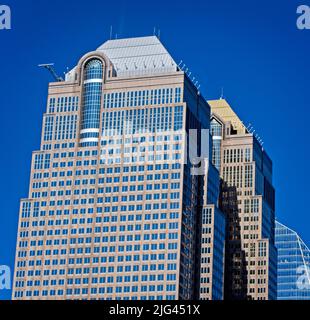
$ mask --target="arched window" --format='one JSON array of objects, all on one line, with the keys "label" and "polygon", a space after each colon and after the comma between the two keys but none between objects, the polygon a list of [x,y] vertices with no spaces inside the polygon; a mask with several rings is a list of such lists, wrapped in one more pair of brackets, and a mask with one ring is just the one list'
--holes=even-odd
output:
[{"label": "arched window", "polygon": [[97,59],[93,59],[86,63],[85,67],[84,80],[98,79],[102,79],[103,77],[103,65],[101,61]]},{"label": "arched window", "polygon": [[218,137],[222,137],[222,126],[217,120],[213,119],[212,118],[210,125],[210,127],[211,135],[214,136]]}]

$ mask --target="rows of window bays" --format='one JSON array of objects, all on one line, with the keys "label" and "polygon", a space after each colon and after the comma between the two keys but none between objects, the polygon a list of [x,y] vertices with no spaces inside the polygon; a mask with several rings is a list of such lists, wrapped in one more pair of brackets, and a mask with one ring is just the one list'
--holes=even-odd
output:
[{"label": "rows of window bays", "polygon": [[[53,170],[52,172],[34,172],[32,186],[33,190],[40,189],[42,192],[41,196],[48,196],[44,191],[49,188],[58,188],[58,195],[62,195],[97,194],[125,192],[165,190],[176,190],[180,188],[180,183],[176,181],[180,179],[180,164],[171,164],[155,165],[124,167],[121,171],[121,167],[93,169],[85,169],[90,164],[95,165],[95,161],[84,160],[77,167],[84,167],[84,169],[66,170],[60,171]],[[179,199],[179,194],[173,193],[170,196],[171,199]],[[77,187],[73,192],[64,188],[73,186]],[[164,193],[160,199],[167,199],[168,195]],[[92,178],[88,175],[98,175],[103,175],[96,178]],[[56,196],[56,190],[49,190],[54,193],[50,196]],[[73,166],[73,162],[67,164],[68,167]],[[155,199],[157,196],[152,197],[151,195],[147,196]],[[59,187],[63,187],[63,190],[59,190]],[[52,181],[47,181],[50,177]],[[162,173],[162,170],[168,171]],[[122,182],[122,186],[118,185]],[[137,185],[137,182],[142,184]],[[170,182],[174,180],[176,182]],[[135,200],[140,200],[140,198]]]},{"label": "rows of window bays", "polygon": [[[75,179],[70,179],[73,175],[73,170],[66,171],[38,172],[34,173],[33,178],[33,198],[46,197],[60,197],[49,201],[49,206],[59,206],[104,204],[106,207],[99,206],[96,210],[97,213],[108,212],[129,211],[154,210],[175,209],[179,208],[180,191],[180,184],[178,181],[180,178],[180,164],[174,164],[170,166],[169,164],[158,165],[138,166],[114,167],[95,169],[78,169],[74,171]],[[82,208],[78,211],[83,214],[95,212],[94,208]],[[130,192],[134,193],[148,191],[147,195],[140,194],[124,195],[120,196],[120,192],[124,194]],[[115,204],[127,201],[135,203],[127,206],[119,206]],[[162,203],[144,204],[142,202],[154,201],[154,200]],[[89,175],[97,175],[98,172],[102,177],[95,178],[90,178]],[[137,182],[143,182],[144,180],[152,183],[137,184]],[[77,214],[78,210],[74,209],[72,214]],[[73,183],[75,186],[75,191],[71,190]],[[50,187],[49,194],[44,189]],[[43,201],[43,205],[47,206],[47,201]],[[35,193],[36,188],[41,190]],[[85,198],[81,198],[80,195],[85,195]],[[167,170],[167,172],[162,173],[162,170]],[[62,213],[57,210],[57,215]],[[177,170],[175,173],[169,170]],[[51,181],[45,181],[51,177]],[[72,195],[73,199],[67,199]],[[168,206],[168,198],[171,202]],[[70,214],[66,210],[64,214]],[[168,179],[175,180],[173,183]],[[52,210],[49,214],[55,213]],[[63,190],[58,189],[63,186]],[[139,201],[141,204],[135,204]]]},{"label": "rows of window bays", "polygon": [[[121,111],[102,113],[102,132],[103,136],[112,136],[116,135],[141,133],[152,132],[167,132],[180,130],[183,126],[183,106],[179,106],[175,107],[163,107],[144,109],[125,110]],[[43,137],[44,141],[76,139],[77,123],[77,114],[73,115],[63,115],[55,116],[49,115],[45,116]],[[87,129],[94,128],[99,129],[99,113],[96,107],[88,106],[90,107],[83,111],[82,119],[82,129]],[[82,138],[88,138],[87,133],[83,134]],[[98,138],[98,132],[96,136]]]},{"label": "rows of window bays", "polygon": [[[172,252],[166,253],[166,249],[173,250],[177,250],[178,242],[172,242],[178,239],[177,235],[171,231],[158,233],[138,232],[133,237],[128,234],[127,236],[123,235],[117,236],[104,234],[100,236],[100,231],[93,237],[85,237],[71,238],[69,242],[66,238],[56,238],[51,235],[46,235],[47,239],[43,240],[45,234],[39,235],[33,235],[30,243],[30,247],[28,257],[37,257],[44,256],[44,259],[50,259],[50,257],[57,259],[59,255],[67,259],[67,255],[72,256],[87,255],[80,258],[90,258],[83,263],[99,263],[100,257],[100,263],[125,262],[123,254],[128,254],[126,261],[141,261],[146,261],[151,260],[155,261],[160,260],[167,262],[176,258],[176,253]],[[81,244],[85,244],[85,251],[78,250]],[[19,254],[19,258],[27,258],[21,250]],[[103,253],[113,253],[117,252],[118,257],[116,260],[115,255],[107,255]],[[64,248],[55,250],[55,243]],[[138,256],[133,253],[142,251],[144,255]],[[21,244],[19,247],[22,250],[26,247]],[[74,260],[70,260],[68,264],[74,264]],[[70,244],[70,250],[66,249],[68,244]],[[87,247],[93,243],[95,247]],[[149,252],[153,252],[150,260]],[[107,261],[107,256],[112,257]],[[145,242],[141,245],[141,239]],[[44,246],[44,250],[40,249]],[[92,253],[92,257],[88,256]],[[50,264],[47,261],[46,265]]]},{"label": "rows of window bays", "polygon": [[[32,225],[32,227],[29,256],[34,257],[55,255],[55,246],[62,247],[61,255],[66,255],[68,252],[70,255],[81,254],[88,254],[101,255],[102,253],[115,252],[121,253],[125,252],[130,255],[135,252],[142,251],[146,252],[150,250],[156,255],[155,249],[161,251],[159,255],[154,260],[170,260],[174,259],[175,255],[170,253],[166,255],[165,251],[168,247],[170,250],[177,249],[177,242],[172,242],[178,240],[178,223],[176,219],[180,215],[176,212],[171,212],[169,215],[175,219],[168,223],[167,218],[168,214],[162,213],[165,219],[154,221],[152,214],[146,214],[143,221],[141,214],[133,215],[129,215],[126,223],[125,215],[120,217],[121,223],[117,225],[118,216],[89,218],[77,218],[73,217],[69,218],[57,216],[55,220],[52,216],[47,220],[34,219],[30,222],[26,220],[21,223],[21,229],[19,248],[22,250],[29,248],[28,239],[29,233],[21,230]],[[26,251],[19,251],[19,258],[26,257]],[[85,244],[85,247],[94,243],[94,247],[85,248],[85,252],[80,247]],[[145,261],[149,260],[149,255],[145,255],[140,259]],[[67,238],[69,232],[68,227],[70,226],[70,239]],[[70,244],[70,251],[64,249]],[[141,258],[135,256],[134,261]],[[93,223],[93,218],[96,222],[95,226]],[[77,245],[77,250],[73,249]],[[140,244],[143,239],[143,245]],[[102,264],[107,261],[101,261]],[[45,248],[44,252],[41,248]],[[131,233],[135,231],[134,235]]]},{"label": "rows of window bays", "polygon": [[251,162],[252,161],[251,152],[251,148],[228,148],[230,149],[225,148],[224,151],[224,156],[223,160],[224,164],[237,163],[247,162]]},{"label": "rows of window bays", "polygon": [[252,188],[253,186],[254,173],[253,166],[252,164],[244,164],[242,165],[235,165],[229,166],[225,165],[223,168],[223,179],[227,184],[229,186],[234,186],[237,188]]},{"label": "rows of window bays", "polygon": [[[139,250],[141,249],[139,244],[132,246],[129,241],[133,241],[141,242],[141,235],[135,234],[133,237],[132,233],[126,236],[122,235],[117,238],[116,236],[108,237],[95,237],[94,241],[90,238],[72,238],[70,241],[70,246],[74,245],[81,246],[81,244],[94,243],[94,249],[86,248],[85,249],[81,248],[70,248],[70,255],[89,253],[93,250],[95,254],[100,254],[100,252],[116,252],[113,243],[126,243],[126,247],[121,245],[120,244],[117,251],[121,253],[126,248],[126,256],[121,255],[116,259],[123,265],[115,267],[113,266],[101,267],[100,272],[104,274],[116,272],[122,272],[118,267],[124,267],[124,259],[131,264],[138,260],[140,265],[133,265],[134,270],[127,269],[123,271],[128,272],[140,271],[139,268],[141,265],[141,271],[146,272],[160,270],[164,273],[168,270],[176,270],[176,264],[166,262],[168,261],[176,259],[176,253],[171,253],[169,257],[166,257],[165,254],[155,255],[143,254],[141,261],[156,261],[156,264],[141,264],[139,260],[139,255],[134,256],[128,255],[132,249]],[[145,243],[142,249],[145,250],[157,250],[155,249],[166,250],[166,244],[158,242],[166,238],[170,239],[168,245],[170,250],[177,249],[177,244],[170,241],[177,239],[177,235],[170,237],[167,232],[151,234],[143,232],[143,239]],[[109,256],[108,261],[106,256],[99,255],[103,258],[94,257],[92,261],[86,260],[91,258],[77,258],[74,260],[69,260],[69,267],[68,276],[72,275],[78,276],[82,274],[89,273],[90,268],[79,268],[78,265],[84,265],[90,263],[96,264],[100,262],[100,264],[108,263],[114,263],[115,256]],[[63,246],[68,244],[68,239],[51,239],[46,241],[47,246],[57,245],[59,248],[60,242]],[[56,265],[60,264],[60,269],[62,264],[66,264],[65,259],[51,259],[49,263]],[[107,216],[108,217],[97,217],[96,222],[101,223],[103,220],[107,221],[111,218]],[[33,241],[32,245],[38,248],[38,246],[43,245],[43,240],[38,240],[38,242]],[[110,247],[105,246],[99,247],[96,243],[110,243]],[[95,274],[99,272],[99,268],[95,266],[92,270],[92,274]],[[103,283],[108,280],[102,280],[101,278],[106,278],[101,276],[97,278],[98,283]],[[111,288],[115,288],[115,280],[109,277],[112,286]],[[148,215],[148,219],[153,220],[160,217]],[[39,263],[38,266],[44,266],[39,258],[35,264]],[[79,225],[87,219],[83,220],[73,221]],[[46,253],[56,255],[60,253],[58,252],[46,251],[48,252]],[[165,287],[166,291],[174,290],[176,288],[170,287]],[[169,279],[171,280],[175,279],[175,274],[170,274]],[[162,219],[166,219],[168,217],[164,214],[160,214]],[[177,216],[171,213],[169,218],[177,218]],[[88,218],[86,222],[93,223],[92,218]],[[32,253],[36,256],[40,256],[37,251]],[[71,263],[72,264],[76,265],[76,268],[70,268]],[[63,249],[62,254],[66,255],[65,249]],[[118,218],[114,217],[113,219],[116,223]],[[145,242],[150,241],[156,241],[149,244]],[[165,264],[161,264],[160,261],[165,261]],[[25,204],[25,209],[30,206]],[[125,215],[121,220],[126,220]],[[108,291],[113,294],[113,289]],[[30,264],[34,267],[34,262]],[[36,270],[36,273],[42,271]],[[141,276],[146,279],[144,275]],[[119,291],[125,289],[119,289]],[[132,220],[134,216],[132,215]]]},{"label": "rows of window bays", "polygon": [[[76,153],[72,152],[54,153],[52,159],[50,153],[36,153],[34,156],[34,170],[50,169],[51,161],[53,168],[63,168],[80,167],[97,166],[98,163],[98,150],[94,150],[90,156],[90,152],[84,153],[81,151]],[[155,162],[144,165],[141,164],[132,166],[131,172],[144,172],[145,168],[148,170],[153,170],[152,168],[159,170],[179,169],[181,165],[179,162],[174,163],[152,164]],[[141,148],[144,148],[150,152],[159,151],[169,151],[171,146],[172,151],[180,151],[181,145],[177,143],[174,144],[165,144],[158,148],[153,145],[147,147],[141,146]],[[124,151],[122,152],[130,154],[135,153],[139,150],[136,146],[132,147],[125,147]],[[105,168],[101,168],[98,174],[105,174]],[[127,165],[123,171],[124,173],[129,172]],[[100,153],[105,154],[107,149],[103,149]],[[110,146],[115,149],[112,150],[118,150],[118,148],[114,146]],[[114,173],[120,173],[120,167],[116,167],[119,172]],[[91,174],[96,174],[96,172],[92,171]],[[100,159],[99,161],[101,164],[103,159]],[[165,154],[169,157],[169,152]],[[77,158],[81,158],[80,160]]]},{"label": "rows of window bays", "polygon": [[61,96],[63,97],[51,98],[50,97],[48,108],[47,110],[49,114],[60,113],[73,112],[78,111],[79,103],[79,97],[77,96]]},{"label": "rows of window bays", "polygon": [[62,116],[46,116],[44,119],[44,126],[43,141],[47,141],[58,140],[62,141],[65,140],[71,140],[76,139],[77,125],[77,115],[64,115]]},{"label": "rows of window bays", "polygon": [[[179,134],[171,135],[171,132],[167,132],[170,134],[164,134],[156,135],[156,138],[153,134],[146,136],[148,135],[138,137],[134,136],[125,138],[121,137],[115,138],[115,136],[101,138],[101,146],[104,146],[118,144],[138,144],[146,142],[146,141],[151,142],[165,142],[178,141],[182,141],[183,133],[179,131]],[[68,152],[68,157],[70,158],[75,156],[80,157],[87,157],[91,155],[93,156],[98,155],[97,149],[91,148],[94,150],[90,151],[89,149],[84,149],[84,151],[79,151],[75,153],[67,150],[74,150],[77,144],[73,142],[65,142],[63,143],[47,144],[43,144],[42,149],[44,151],[56,150],[58,151],[62,149],[63,151],[61,154]],[[55,153],[58,154],[58,152]]]},{"label": "rows of window bays", "polygon": [[63,143],[57,143],[53,144],[49,143],[44,143],[42,146],[42,150],[45,151],[51,151],[52,149],[57,150],[63,149],[64,150],[71,149],[71,150],[75,148],[76,144],[73,142],[68,142],[70,143],[65,142]]},{"label": "rows of window bays", "polygon": [[[99,188],[96,194],[96,189],[78,189],[72,193],[67,190],[53,191],[49,192],[51,197],[59,197],[49,201],[49,206],[59,206],[82,205],[105,204],[104,208],[100,207],[96,208],[97,213],[108,212],[115,212],[119,211],[123,212],[128,211],[158,210],[175,209],[179,209],[179,202],[172,202],[179,200],[180,196],[179,192],[174,192],[169,194],[164,192],[160,193],[141,195],[137,195],[134,200],[127,200],[130,202],[139,202],[139,204],[131,205],[121,205],[122,202],[126,203],[126,198],[127,196],[118,196],[120,188],[118,187],[112,189],[106,188],[107,193],[114,191],[115,196],[99,196],[104,194],[104,188]],[[130,192],[143,191],[143,185],[136,188],[124,186],[121,188],[122,192]],[[49,193],[42,191],[44,192],[32,192],[33,199],[37,199],[43,197],[47,197]],[[64,198],[71,196],[72,194],[78,198],[62,200]],[[161,203],[154,203],[152,204],[145,203],[149,201],[164,201]],[[150,185],[145,189],[148,191],[152,191],[153,187]],[[164,190],[169,188],[169,184],[163,184]],[[171,184],[171,189],[180,187],[177,185]],[[154,185],[154,192],[159,189]],[[127,199],[133,198],[135,197],[129,195]],[[89,194],[89,198],[85,196]],[[168,199],[170,199],[170,203],[168,203]],[[119,206],[115,204],[121,204]]]},{"label": "rows of window bays", "polygon": [[[181,169],[181,164],[177,163],[169,164],[170,163],[158,164],[138,165],[119,167],[121,166],[107,167],[101,167],[100,169],[94,168],[97,164],[96,160],[85,160],[78,167],[84,167],[75,171],[75,175],[79,176],[84,175],[95,175],[99,172],[99,175],[112,175],[119,174],[136,173],[141,174],[141,173],[157,171],[161,173],[164,171],[171,173],[171,170],[177,170]],[[67,171],[63,170],[65,171],[39,172],[36,171],[33,175],[33,179],[44,179],[61,177],[70,176],[72,175],[72,171]],[[36,161],[41,161],[36,165],[39,167],[39,171],[43,169],[43,154],[40,154],[40,157],[36,158]],[[63,158],[67,158],[67,153],[63,153],[61,157]],[[94,167],[89,169],[84,169],[88,166],[92,166]],[[59,158],[59,154],[55,154],[55,158]],[[94,151],[93,154],[97,154],[97,151]],[[69,155],[72,154],[72,158],[74,153],[69,153]],[[47,160],[51,158],[48,156]]]},{"label": "rows of window bays", "polygon": [[[108,300],[166,300],[175,300],[177,296],[173,294],[159,295],[161,294],[153,295],[152,293],[164,291],[161,286],[150,285],[148,286],[133,286],[117,287],[114,293],[114,287],[108,286],[110,287],[88,288],[72,288],[64,290],[65,289],[42,290],[42,295],[40,290],[32,290],[34,291],[27,290],[25,295],[28,299],[32,297],[34,298],[42,296],[43,297],[55,297],[57,296],[62,297],[66,296],[70,299],[88,299],[88,295],[91,294],[91,299]],[[24,291],[15,291],[15,298],[24,298]],[[168,285],[166,291],[175,291],[175,285]],[[144,295],[145,292],[148,295]],[[105,294],[105,298],[102,296]],[[120,296],[117,294],[122,294]]]},{"label": "rows of window bays", "polygon": [[[181,88],[159,88],[159,89],[136,91],[117,92],[107,93],[103,94],[104,102],[104,108],[107,109],[115,108],[132,107],[141,107],[149,105],[169,104],[178,103],[182,102],[181,93]],[[56,113],[71,112],[78,111],[79,103],[79,96],[60,96],[58,97],[51,97],[49,100],[48,109],[47,109],[50,114]]]},{"label": "rows of window bays", "polygon": [[[35,272],[30,268],[27,272],[27,277],[32,279],[27,281],[21,280],[16,280],[16,288],[24,287],[26,283],[28,296],[34,295],[40,291],[36,289],[41,286],[42,294],[45,292],[53,297],[53,290],[56,295],[56,287],[67,287],[66,293],[69,295],[74,294],[85,294],[89,293],[93,294],[105,292],[111,294],[133,292],[142,294],[147,291],[152,292],[156,291],[161,292],[165,291],[168,292],[175,291],[175,282],[178,276],[174,272],[176,269],[176,263],[160,263],[147,265],[147,264],[140,265],[138,260],[132,265],[102,266],[95,266],[91,267],[86,265],[82,267],[78,265],[74,267],[69,266],[68,270],[63,268],[61,263],[57,269],[49,270],[48,268],[42,268],[42,264],[38,259],[38,266],[41,266],[42,272],[38,267]],[[109,262],[113,264],[116,260],[114,256],[102,257],[103,264]],[[19,271],[18,277],[24,277],[24,271]],[[61,294],[62,289],[58,288],[57,293]],[[79,287],[79,292],[75,290],[75,286]],[[121,255],[118,259],[121,263],[123,259],[119,259]],[[156,288],[153,282],[157,282]],[[66,274],[67,279],[63,278]],[[89,284],[91,287],[88,292]],[[114,275],[117,271],[117,276]],[[135,274],[136,272],[141,274]]]},{"label": "rows of window bays", "polygon": [[[175,107],[163,107],[144,109],[138,109],[104,113],[102,115],[102,124],[103,135],[113,136],[117,133],[122,134],[133,134],[139,132],[156,132],[174,130],[180,130],[183,126],[183,106]],[[49,115],[45,116],[43,137],[44,141],[76,139],[77,123],[77,114],[60,115],[59,116]],[[94,99],[92,91],[88,93],[90,101],[85,101],[87,108],[83,108],[82,123],[82,129],[99,128],[100,115],[98,105],[100,105],[100,96],[96,95],[97,99]],[[174,121],[171,120],[174,113]],[[87,84],[91,86],[96,84]],[[82,138],[88,138],[86,136]]]},{"label": "rows of window bays", "polygon": [[115,108],[132,107],[140,107],[149,105],[166,104],[180,103],[182,99],[181,96],[181,88],[163,88],[159,89],[146,90],[134,91],[130,91],[116,92],[108,93],[104,94],[104,108],[107,109]]},{"label": "rows of window bays", "polygon": [[[129,135],[133,134],[142,133],[166,133],[170,134],[183,128],[183,107],[175,107],[172,113],[173,107],[163,107],[158,108],[131,110],[127,110],[115,112],[110,112],[102,114],[102,138],[107,137],[121,136],[125,134]],[[76,140],[77,126],[78,115],[49,116],[44,117],[43,141],[46,142],[51,141]],[[81,139],[92,137],[94,137],[94,133],[90,132],[81,133]],[[86,129],[92,128],[99,129],[99,120],[96,118],[96,125],[89,125]],[[97,132],[95,137],[99,138],[99,132]]]},{"label": "rows of window bays", "polygon": [[175,107],[162,107],[142,109],[136,109],[108,112],[104,112],[102,115],[102,136],[112,136],[116,135],[155,132],[168,132],[181,130],[183,126],[183,106],[177,106]]}]

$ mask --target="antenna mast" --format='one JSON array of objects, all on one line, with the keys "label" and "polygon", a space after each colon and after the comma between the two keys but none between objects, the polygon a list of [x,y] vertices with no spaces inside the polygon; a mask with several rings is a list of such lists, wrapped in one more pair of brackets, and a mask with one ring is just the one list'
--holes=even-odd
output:
[{"label": "antenna mast", "polygon": [[222,100],[224,97],[224,87],[222,87],[221,90],[221,95],[220,99]]},{"label": "antenna mast", "polygon": [[112,40],[113,32],[113,27],[111,24],[110,29],[110,40]]}]

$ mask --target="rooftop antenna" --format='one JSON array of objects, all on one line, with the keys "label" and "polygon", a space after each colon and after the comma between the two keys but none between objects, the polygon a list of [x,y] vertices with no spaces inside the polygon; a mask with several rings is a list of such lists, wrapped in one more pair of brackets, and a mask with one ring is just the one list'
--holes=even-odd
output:
[{"label": "rooftop antenna", "polygon": [[224,96],[224,87],[222,87],[221,90],[221,95],[220,99],[223,100]]},{"label": "rooftop antenna", "polygon": [[156,34],[156,27],[154,26],[153,32],[153,36],[157,35]]},{"label": "rooftop antenna", "polygon": [[111,24],[110,29],[110,40],[112,40],[113,32],[113,27]]},{"label": "rooftop antenna", "polygon": [[252,127],[252,124],[250,122],[249,124],[246,128],[249,133]]},{"label": "rooftop antenna", "polygon": [[159,28],[158,33],[158,37],[160,40],[161,34],[161,30]]},{"label": "rooftop antenna", "polygon": [[66,71],[64,73],[63,71],[64,79],[65,79],[67,73],[69,73],[69,67],[66,67]]},{"label": "rooftop antenna", "polygon": [[54,63],[50,63],[48,64],[39,64],[38,67],[44,68],[48,70],[52,75],[57,82],[60,82],[65,80],[62,77],[58,76],[54,69]]},{"label": "rooftop antenna", "polygon": [[66,75],[66,73],[69,73],[69,67],[66,67],[66,72],[63,72],[64,78]]}]

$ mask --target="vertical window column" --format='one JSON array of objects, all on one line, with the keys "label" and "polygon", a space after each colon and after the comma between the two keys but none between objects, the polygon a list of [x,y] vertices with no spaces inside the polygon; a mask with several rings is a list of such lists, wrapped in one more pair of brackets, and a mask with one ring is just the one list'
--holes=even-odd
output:
[{"label": "vertical window column", "polygon": [[93,59],[86,64],[84,72],[83,98],[82,115],[80,137],[80,143],[81,147],[86,146],[97,146],[99,140],[100,118],[100,114],[102,95],[103,73],[103,65],[101,61],[97,59]]}]

